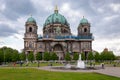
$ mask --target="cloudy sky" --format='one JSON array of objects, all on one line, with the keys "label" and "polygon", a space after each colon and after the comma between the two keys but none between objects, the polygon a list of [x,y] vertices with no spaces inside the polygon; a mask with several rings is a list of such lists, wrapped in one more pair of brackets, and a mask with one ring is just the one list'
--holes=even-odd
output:
[{"label": "cloudy sky", "polygon": [[59,13],[65,16],[68,21],[70,25],[71,30],[74,35],[77,35],[77,28],[79,23],[83,16],[85,16],[91,24],[91,31],[93,34],[95,39],[93,42],[93,49],[100,52],[103,51],[104,48],[107,48],[112,51],[117,55],[120,55],[120,0],[0,0],[0,47],[5,46],[11,47],[19,50],[19,51],[24,48],[24,40],[23,42],[24,32],[25,26],[24,26],[27,19],[28,18],[29,18],[31,14],[36,20],[39,27],[38,32],[38,34],[42,34],[42,31],[43,25],[46,19],[49,15],[53,13],[55,5],[58,5]]}]

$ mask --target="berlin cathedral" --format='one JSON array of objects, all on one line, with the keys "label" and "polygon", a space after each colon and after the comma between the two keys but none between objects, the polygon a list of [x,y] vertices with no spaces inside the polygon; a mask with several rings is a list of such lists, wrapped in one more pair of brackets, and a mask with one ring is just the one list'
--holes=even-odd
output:
[{"label": "berlin cathedral", "polygon": [[72,35],[69,23],[68,23],[66,18],[62,15],[59,12],[56,5],[54,12],[54,13],[49,16],[48,16],[43,25],[43,35],[39,36],[38,37],[37,30],[39,28],[36,21],[32,16],[28,18],[25,24],[24,44],[24,50],[26,54],[29,54],[32,50],[34,54],[35,54],[39,52],[40,54],[44,55],[44,52],[55,52],[56,54],[59,58],[59,60],[63,60],[67,52],[70,53],[71,57],[74,53],[84,53],[86,58],[88,54],[91,50],[92,52],[92,45],[93,37],[91,31],[90,33],[90,28],[91,26],[89,22],[86,18],[83,17],[78,25],[77,30],[77,34],[76,36]]}]

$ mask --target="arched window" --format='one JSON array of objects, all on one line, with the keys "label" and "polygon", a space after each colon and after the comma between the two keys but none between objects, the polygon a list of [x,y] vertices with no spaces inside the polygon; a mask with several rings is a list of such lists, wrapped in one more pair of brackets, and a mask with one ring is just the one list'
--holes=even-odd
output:
[{"label": "arched window", "polygon": [[32,32],[32,28],[30,26],[29,31],[30,32]]},{"label": "arched window", "polygon": [[84,32],[87,32],[87,28],[84,28]]},{"label": "arched window", "polygon": [[32,43],[30,41],[29,46],[29,48],[32,48]]}]

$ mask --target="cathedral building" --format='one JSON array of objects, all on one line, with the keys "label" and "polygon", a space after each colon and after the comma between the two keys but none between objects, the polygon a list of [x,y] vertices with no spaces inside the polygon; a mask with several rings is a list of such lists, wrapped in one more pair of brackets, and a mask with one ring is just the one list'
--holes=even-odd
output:
[{"label": "cathedral building", "polygon": [[44,25],[43,26],[43,34],[42,36],[38,36],[37,31],[39,27],[38,26],[36,21],[32,16],[26,20],[25,26],[24,43],[24,50],[26,54],[29,54],[32,50],[34,54],[35,54],[39,52],[40,54],[44,55],[44,52],[55,52],[59,58],[59,60],[63,60],[65,56],[65,55],[68,51],[72,56],[75,53],[82,53],[82,51],[85,55],[86,58],[88,54],[91,50],[92,52],[92,43],[93,39],[92,34],[90,31],[90,24],[87,19],[83,17],[78,25],[77,30],[78,31],[76,36],[72,35],[71,31],[70,26],[67,20],[64,16],[60,14],[57,8],[57,6],[54,11],[54,13],[49,16],[48,17],[45,21]]}]

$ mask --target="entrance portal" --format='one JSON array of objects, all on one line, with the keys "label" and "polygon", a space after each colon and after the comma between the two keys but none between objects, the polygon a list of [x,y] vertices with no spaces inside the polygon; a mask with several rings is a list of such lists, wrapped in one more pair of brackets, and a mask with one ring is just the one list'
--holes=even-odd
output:
[{"label": "entrance portal", "polygon": [[88,56],[88,52],[86,51],[84,52],[85,56],[85,60],[87,60]]},{"label": "entrance portal", "polygon": [[53,49],[54,53],[55,52],[59,58],[59,60],[63,60],[64,58],[64,53],[63,48],[61,44],[56,44]]}]

